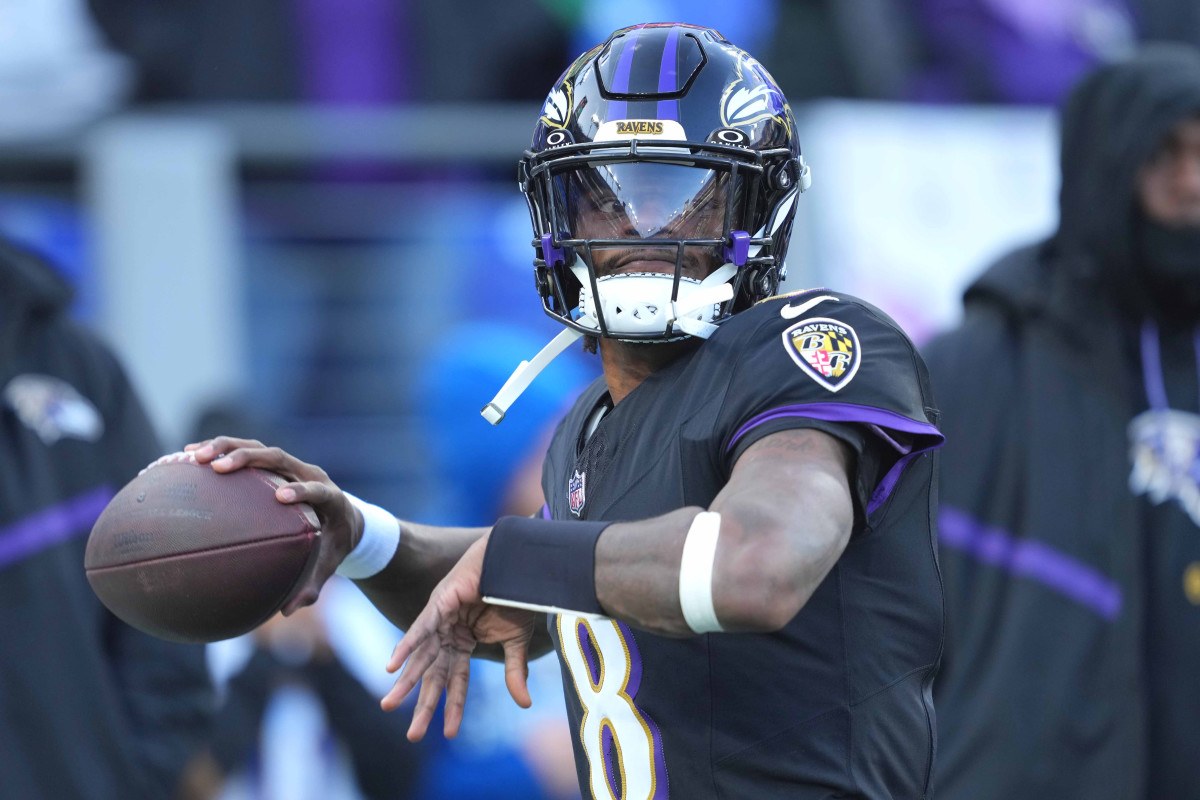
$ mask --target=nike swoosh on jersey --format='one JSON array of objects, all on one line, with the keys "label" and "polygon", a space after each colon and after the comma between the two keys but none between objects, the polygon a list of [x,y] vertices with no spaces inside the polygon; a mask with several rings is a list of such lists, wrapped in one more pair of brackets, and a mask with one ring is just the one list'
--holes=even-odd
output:
[{"label": "nike swoosh on jersey", "polygon": [[836,301],[837,297],[825,295],[813,298],[799,305],[787,305],[781,308],[781,316],[785,319],[793,319],[807,312],[819,304],[825,301],[830,300]]}]

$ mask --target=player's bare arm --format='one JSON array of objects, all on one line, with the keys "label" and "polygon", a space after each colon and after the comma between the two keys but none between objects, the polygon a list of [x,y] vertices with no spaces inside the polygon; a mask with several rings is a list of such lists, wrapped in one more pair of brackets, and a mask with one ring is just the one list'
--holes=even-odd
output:
[{"label": "player's bare arm", "polygon": [[[722,627],[727,632],[766,632],[780,629],[794,617],[837,560],[848,541],[853,523],[853,507],[847,477],[855,464],[851,448],[826,433],[811,428],[777,432],[750,446],[735,465],[730,480],[708,508],[722,515],[713,576],[713,604]],[[699,508],[684,508],[654,519],[608,526],[598,540],[596,554],[596,597],[608,615],[661,635],[692,636],[680,608],[679,573],[684,541]]]},{"label": "player's bare arm", "polygon": [[[738,461],[727,485],[709,508],[723,516],[713,581],[713,602],[723,630],[731,632],[761,632],[781,629],[793,618],[832,567],[848,541],[853,523],[853,507],[847,479],[855,461],[848,447],[824,432],[799,428],[774,433],[751,446]],[[517,610],[485,604],[480,591],[487,536],[472,544],[462,559],[436,587],[427,606],[398,645],[387,669],[403,671],[383,702],[384,709],[395,709],[420,681],[421,687],[408,738],[422,738],[444,688],[447,693],[446,732],[457,730],[466,696],[465,673],[474,639],[496,641],[496,615]],[[595,595],[606,614],[661,635],[684,636],[693,634],[682,612],[679,593],[681,557],[692,521],[703,508],[684,508],[653,519],[608,526],[596,542]],[[529,698],[524,679],[525,640],[517,630],[515,639],[504,640],[507,685],[516,702],[526,706]]]}]

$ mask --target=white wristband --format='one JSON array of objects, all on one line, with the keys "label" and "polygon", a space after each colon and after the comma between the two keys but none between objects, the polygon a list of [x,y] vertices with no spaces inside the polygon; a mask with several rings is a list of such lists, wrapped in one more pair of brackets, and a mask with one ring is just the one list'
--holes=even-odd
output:
[{"label": "white wristband", "polygon": [[718,512],[701,512],[694,518],[685,540],[681,562],[679,592],[682,611],[686,623],[696,633],[720,632],[724,630],[718,621],[713,603],[712,590],[713,569],[721,519]]},{"label": "white wristband", "polygon": [[349,493],[343,492],[351,504],[361,512],[364,522],[362,537],[356,546],[345,558],[336,570],[337,574],[355,580],[368,578],[383,570],[391,560],[397,549],[400,537],[400,522],[385,509],[366,502]]}]

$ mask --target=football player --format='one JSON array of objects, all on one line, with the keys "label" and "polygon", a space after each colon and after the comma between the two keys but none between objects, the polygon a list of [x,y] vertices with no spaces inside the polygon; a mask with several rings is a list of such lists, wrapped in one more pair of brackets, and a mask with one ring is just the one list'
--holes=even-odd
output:
[{"label": "football player", "polygon": [[797,198],[810,184],[790,107],[758,61],[711,30],[677,23],[624,28],[578,59],[553,87],[519,170],[533,221],[537,285],[545,311],[565,325],[563,333],[512,377],[483,413],[495,423],[548,359],[582,337],[598,348],[604,371],[558,426],[543,467],[544,511],[537,519],[504,517],[489,529],[437,529],[407,522],[340,491],[323,472],[273,448],[225,437],[188,447],[221,472],[255,464],[290,476],[278,499],[313,504],[324,522],[318,568],[286,605],[288,611],[310,602],[333,569],[354,579],[384,613],[407,630],[388,667],[401,673],[382,705],[391,710],[421,682],[409,738],[421,738],[445,690],[445,729],[453,736],[462,717],[470,656],[503,658],[513,699],[527,706],[526,660],[554,649],[560,658],[583,796],[599,798],[800,797],[928,797],[936,735],[930,690],[942,646],[942,603],[932,518],[934,451],[942,442],[922,362],[904,333],[875,307],[836,291],[814,290],[777,297]]}]

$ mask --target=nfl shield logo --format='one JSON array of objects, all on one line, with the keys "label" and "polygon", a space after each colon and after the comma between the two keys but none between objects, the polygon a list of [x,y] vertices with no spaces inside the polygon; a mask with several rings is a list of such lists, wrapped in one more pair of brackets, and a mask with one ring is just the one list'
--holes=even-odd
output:
[{"label": "nfl shield logo", "polygon": [[836,320],[827,318],[811,318],[800,321],[783,332],[783,343],[792,359],[817,383],[832,392],[836,392],[850,383],[860,366],[862,355],[857,335],[853,328]]},{"label": "nfl shield logo", "polygon": [[569,482],[569,502],[570,510],[574,516],[579,516],[584,505],[585,501],[585,482],[586,474],[576,470]]}]

